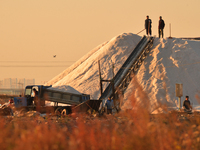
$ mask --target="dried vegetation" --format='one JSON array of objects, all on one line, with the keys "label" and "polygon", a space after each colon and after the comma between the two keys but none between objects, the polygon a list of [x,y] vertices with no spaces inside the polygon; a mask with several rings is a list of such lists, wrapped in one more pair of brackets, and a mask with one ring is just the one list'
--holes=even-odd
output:
[{"label": "dried vegetation", "polygon": [[[30,112],[27,115],[10,117],[0,117],[0,145],[2,150],[20,150],[24,149],[31,150],[39,149],[46,150],[62,150],[66,149],[75,150],[123,150],[131,150],[135,149],[140,150],[192,150],[192,149],[196,150],[200,149],[200,116],[198,112],[191,114],[180,113],[176,111],[161,113],[154,115],[150,114],[148,110],[149,103],[147,98],[141,88],[138,86],[140,94],[145,101],[144,101],[143,105],[137,103],[133,94],[130,98],[132,105],[135,109],[124,111],[114,115],[109,115],[97,116],[73,112],[72,114],[65,116],[52,116],[50,115],[42,116],[34,111],[32,116]],[[161,109],[165,110],[166,109],[163,105]]]}]

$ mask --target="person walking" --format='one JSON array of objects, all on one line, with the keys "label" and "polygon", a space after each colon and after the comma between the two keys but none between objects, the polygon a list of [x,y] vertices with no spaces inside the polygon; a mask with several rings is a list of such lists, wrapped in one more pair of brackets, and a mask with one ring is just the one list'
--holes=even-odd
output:
[{"label": "person walking", "polygon": [[183,107],[185,112],[191,112],[192,111],[192,107],[189,100],[189,96],[186,96],[184,102],[183,103]]},{"label": "person walking", "polygon": [[112,114],[112,109],[114,106],[113,100],[111,98],[110,96],[106,102],[107,112],[107,114]]},{"label": "person walking", "polygon": [[162,16],[160,16],[159,19],[158,28],[159,38],[162,36],[163,39],[163,30],[165,26],[165,23],[163,19],[162,20]]},{"label": "person walking", "polygon": [[146,34],[151,36],[151,32],[152,34],[151,29],[151,22],[152,24],[151,18],[150,20],[148,14],[146,17],[145,24]]}]

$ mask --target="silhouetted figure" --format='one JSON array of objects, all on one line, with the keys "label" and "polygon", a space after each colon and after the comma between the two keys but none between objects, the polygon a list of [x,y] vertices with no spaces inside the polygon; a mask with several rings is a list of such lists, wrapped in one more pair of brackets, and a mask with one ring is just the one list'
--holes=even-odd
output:
[{"label": "silhouetted figure", "polygon": [[184,111],[189,112],[193,111],[192,110],[192,107],[189,100],[189,96],[186,96],[184,101],[183,104]]},{"label": "silhouetted figure", "polygon": [[114,106],[113,99],[112,101],[111,97],[109,97],[108,100],[107,99],[105,106],[106,104],[107,110],[107,114],[112,114],[112,110]]},{"label": "silhouetted figure", "polygon": [[164,19],[163,21],[162,16],[160,16],[159,19],[159,23],[158,27],[159,39],[161,35],[163,39],[163,30],[165,26]]},{"label": "silhouetted figure", "polygon": [[151,32],[152,34],[151,29],[151,24],[152,22],[150,18],[149,20],[149,16],[146,16],[145,24],[146,34],[151,36]]}]

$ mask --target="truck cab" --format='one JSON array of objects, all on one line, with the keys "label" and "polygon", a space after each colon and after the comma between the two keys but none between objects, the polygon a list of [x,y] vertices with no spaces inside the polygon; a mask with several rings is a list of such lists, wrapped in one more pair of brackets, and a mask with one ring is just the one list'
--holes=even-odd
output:
[{"label": "truck cab", "polygon": [[[35,96],[36,97],[40,98],[43,90],[44,89],[51,87],[51,86],[35,85],[28,85],[30,86],[26,86],[24,94],[24,97],[14,97],[14,103],[16,108],[24,107],[28,106],[32,106],[35,105],[34,100]],[[35,95],[33,91],[35,88],[37,92],[37,95]]]}]

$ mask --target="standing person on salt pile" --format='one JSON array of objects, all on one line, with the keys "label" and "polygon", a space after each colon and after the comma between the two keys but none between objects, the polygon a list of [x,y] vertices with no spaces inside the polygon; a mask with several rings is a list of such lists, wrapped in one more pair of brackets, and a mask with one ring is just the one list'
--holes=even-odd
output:
[{"label": "standing person on salt pile", "polygon": [[146,34],[151,36],[151,22],[152,24],[151,20],[151,18],[150,20],[148,14],[146,17],[145,24]]},{"label": "standing person on salt pile", "polygon": [[186,96],[184,102],[183,103],[183,107],[185,112],[191,112],[192,110],[192,106],[190,105],[189,96]]},{"label": "standing person on salt pile", "polygon": [[108,100],[107,99],[105,106],[106,104],[107,110],[107,114],[112,114],[112,109],[114,106],[113,99],[112,101],[111,97],[109,97]]},{"label": "standing person on salt pile", "polygon": [[158,27],[159,39],[162,34],[162,39],[163,37],[163,30],[165,26],[164,19],[163,21],[162,16],[159,17],[159,21],[158,25],[159,23]]}]

